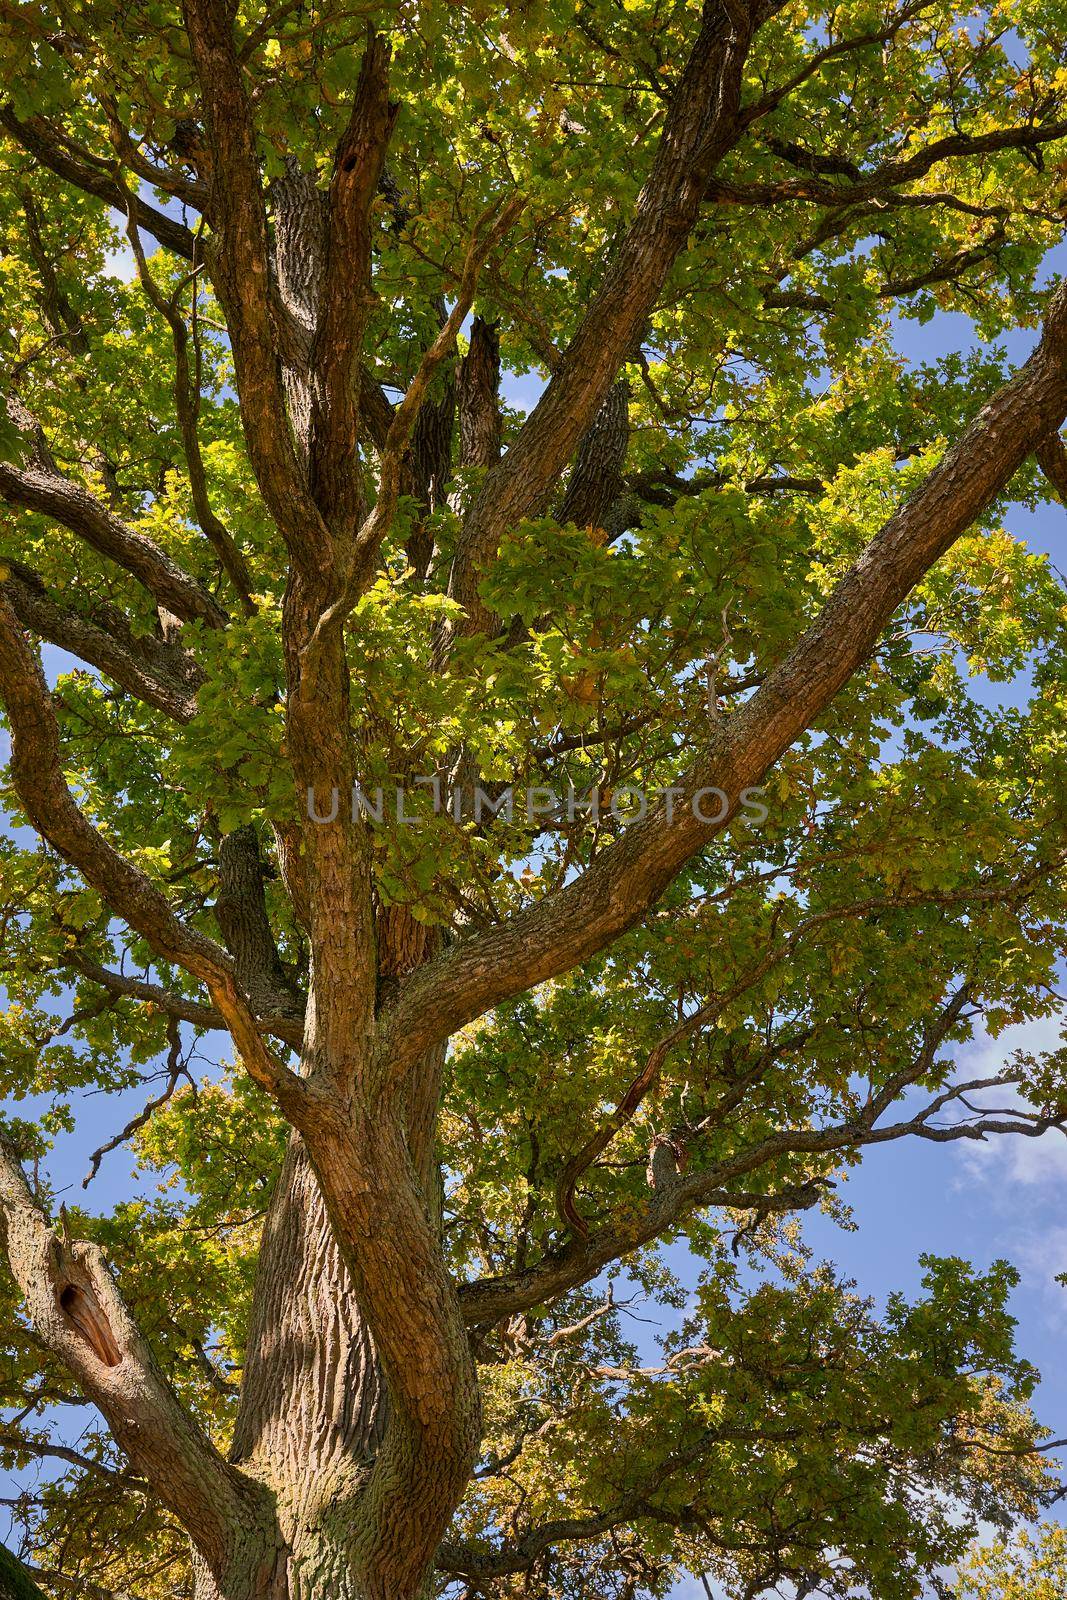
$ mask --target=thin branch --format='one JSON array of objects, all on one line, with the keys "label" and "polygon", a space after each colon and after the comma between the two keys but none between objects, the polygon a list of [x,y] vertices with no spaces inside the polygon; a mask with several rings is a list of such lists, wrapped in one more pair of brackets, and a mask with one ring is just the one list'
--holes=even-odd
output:
[{"label": "thin branch", "polygon": [[219,1571],[252,1503],[254,1491],[229,1467],[163,1378],[97,1247],[59,1238],[30,1190],[16,1152],[6,1138],[0,1135],[0,1227],[8,1259],[36,1333],[101,1410],[117,1442],[160,1499],[187,1528],[202,1552]]},{"label": "thin branch", "polygon": [[[783,961],[808,935],[835,921],[854,918],[909,903],[924,903],[922,896],[893,901],[868,900],[818,913],[804,919],[788,937],[771,946],[761,959],[722,995],[714,998],[681,1019],[659,1039],[647,1056],[646,1062],[612,1112],[567,1162],[557,1183],[557,1207],[562,1218],[581,1238],[588,1235],[588,1228],[573,1200],[577,1182],[630,1120],[659,1079],[666,1058],[672,1049],[718,1019],[732,1004]],[[978,891],[974,899],[989,898]]]},{"label": "thin branch", "polygon": [[139,1595],[134,1591],[125,1590],[120,1594],[81,1576],[73,1578],[56,1570],[33,1566],[27,1566],[27,1570],[36,1581],[74,1596],[76,1600],[140,1600]]},{"label": "thin branch", "polygon": [[96,889],[111,910],[145,938],[158,955],[181,966],[206,984],[241,1054],[247,1070],[293,1120],[311,1110],[314,1101],[305,1083],[270,1054],[234,977],[232,958],[214,941],[180,921],[166,897],[134,864],[117,852],[76,806],[64,776],[58,728],[48,686],[35,653],[28,647],[9,604],[0,595],[0,689],[11,729],[11,773],[19,798],[37,831]]},{"label": "thin branch", "polygon": [[830,1156],[871,1145],[915,1137],[941,1142],[983,1138],[990,1133],[1015,1133],[1034,1138],[1054,1128],[1067,1134],[1067,1116],[1039,1113],[979,1114],[974,1121],[932,1126],[931,1117],[968,1093],[1005,1084],[1005,1076],[951,1086],[912,1118],[880,1126],[878,1120],[901,1093],[932,1070],[936,1050],[958,1021],[970,991],[964,983],[946,1003],[934,1023],[926,1029],[922,1047],[908,1066],[890,1078],[850,1120],[820,1128],[785,1128],[703,1170],[691,1172],[656,1190],[642,1214],[619,1221],[612,1219],[544,1255],[540,1261],[508,1275],[462,1286],[459,1292],[468,1325],[490,1324],[551,1300],[589,1280],[609,1262],[636,1249],[699,1208],[710,1206],[751,1211],[760,1219],[779,1212],[806,1208],[816,1203],[828,1179],[818,1175],[761,1192],[736,1187],[789,1155]]},{"label": "thin branch", "polygon": [[[193,505],[200,528],[216,552],[239,598],[246,616],[255,616],[257,608],[251,596],[252,578],[244,557],[211,505],[199,439],[197,416],[200,399],[198,387],[194,392],[194,380],[188,356],[188,335],[184,320],[176,308],[177,292],[170,300],[163,295],[149,269],[138,228],[136,207],[132,193],[123,186],[127,223],[127,234],[133,253],[139,279],[151,303],[171,329],[175,363],[175,406],[186,462]],[[194,300],[197,293],[196,272],[195,265],[191,281]]]},{"label": "thin branch", "polygon": [[118,1148],[150,1121],[154,1112],[169,1102],[183,1077],[193,1084],[181,1054],[181,1037],[178,1020],[172,1017],[167,1022],[168,1046],[167,1081],[160,1093],[148,1100],[142,1110],[133,1116],[120,1131],[97,1148],[91,1155],[89,1169],[81,1184],[86,1189],[96,1176],[105,1155]]},{"label": "thin branch", "polygon": [[749,125],[769,114],[786,98],[818,72],[826,63],[865,48],[890,43],[905,25],[931,6],[933,0],[913,0],[912,4],[905,6],[888,20],[884,29],[839,40],[822,48],[789,78],[743,110],[745,125]]},{"label": "thin branch", "polygon": [[525,206],[521,196],[511,196],[502,207],[496,201],[478,218],[466,256],[463,274],[455,302],[436,338],[424,353],[417,372],[393,414],[380,459],[378,495],[374,507],[361,528],[354,547],[352,568],[344,596],[322,614],[304,651],[309,663],[324,638],[342,624],[372,579],[376,557],[394,517],[403,479],[404,459],[416,420],[436,371],[454,349],[459,332],[473,304],[479,273],[485,261]]},{"label": "thin branch", "polygon": [[[670,811],[665,800],[631,825],[576,878],[510,919],[458,942],[412,976],[386,1023],[398,1075],[436,1039],[449,1036],[507,997],[573,968],[637,923],[684,863],[734,817],[744,792],[752,789],[870,656],[885,625],[913,586],[1003,490],[1028,454],[1067,416],[1067,286],[1061,286],[1051,300],[1040,344],[1019,372],[984,406],[943,459],[890,518],[837,585],[816,618],[748,700],[710,729],[708,742],[673,791]],[[727,797],[726,814],[713,823],[701,819],[699,796],[713,790]]]},{"label": "thin branch", "polygon": [[22,468],[0,460],[0,496],[11,504],[48,517],[66,527],[102,555],[135,577],[158,603],[183,621],[199,620],[212,627],[223,627],[227,619],[224,612],[199,581],[184,571],[163,548],[119,517],[117,513],[76,483],[62,475],[51,458],[41,430],[19,401],[10,396],[6,405],[14,423],[31,442],[30,458]]},{"label": "thin branch", "polygon": [[99,1461],[82,1453],[71,1447],[44,1440],[27,1438],[16,1428],[5,1426],[0,1429],[0,1443],[4,1448],[38,1458],[60,1460],[113,1484],[124,1487],[136,1487],[136,1480],[132,1480],[128,1474],[117,1472]]}]

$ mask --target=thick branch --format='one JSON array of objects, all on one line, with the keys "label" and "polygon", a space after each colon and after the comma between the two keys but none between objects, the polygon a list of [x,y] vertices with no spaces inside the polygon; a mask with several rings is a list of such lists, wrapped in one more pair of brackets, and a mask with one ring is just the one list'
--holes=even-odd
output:
[{"label": "thick branch", "polygon": [[93,667],[130,694],[180,723],[188,723],[196,713],[196,693],[204,678],[193,656],[175,644],[149,635],[134,635],[125,617],[113,607],[98,608],[96,622],[58,605],[51,597],[37,573],[17,562],[4,563],[3,591],[20,622],[27,629]]},{"label": "thick branch", "polygon": [[818,158],[793,146],[772,146],[792,164],[811,166],[811,175],[801,180],[788,179],[768,184],[747,184],[715,181],[708,186],[707,198],[714,202],[765,205],[789,201],[814,201],[838,207],[867,201],[926,175],[935,164],[956,157],[997,153],[1006,150],[1032,150],[1067,137],[1067,121],[1044,124],[1030,124],[973,135],[955,134],[941,138],[910,156],[885,162],[865,174],[861,169],[851,169],[852,182],[832,184],[819,175]]},{"label": "thick branch", "polygon": [[350,120],[336,151],[328,202],[325,256],[316,336],[312,352],[312,404],[310,450],[311,489],[325,521],[334,533],[348,538],[354,533],[363,504],[358,445],[361,388],[359,374],[363,336],[374,301],[371,282],[371,208],[383,169],[386,150],[398,108],[388,100],[389,46],[381,35],[370,31],[358,78]]},{"label": "thick branch", "polygon": [[[369,1481],[353,1510],[359,1559],[368,1595],[393,1596],[422,1594],[426,1567],[470,1478],[481,1433],[480,1398],[473,1355],[441,1246],[440,1233],[416,1168],[408,1129],[401,1125],[397,1105],[368,1104],[357,1099],[339,1137],[309,1138],[308,1147],[339,1246],[351,1274],[357,1302],[377,1349],[388,1393],[388,1426]],[[418,1507],[413,1529],[412,1507]]]},{"label": "thick branch", "polygon": [[213,1569],[225,1570],[235,1536],[247,1535],[263,1516],[253,1489],[231,1469],[169,1388],[127,1308],[97,1247],[59,1240],[32,1195],[16,1154],[6,1139],[0,1138],[0,1209],[6,1253],[36,1334],[100,1409],[118,1443],[161,1500],[180,1519]]},{"label": "thick branch", "polygon": [[544,506],[557,479],[601,405],[656,302],[671,266],[686,242],[716,164],[740,135],[739,102],[742,71],[754,31],[776,7],[771,3],[725,7],[716,0],[705,0],[700,30],[670,108],[650,175],[639,196],[633,221],[615,253],[594,300],[540,400],[502,460],[490,469],[464,527],[453,578],[453,593],[467,610],[466,632],[489,629],[493,623],[478,595],[478,586],[505,530]]},{"label": "thick branch", "polygon": [[[958,283],[968,270],[994,258],[1007,241],[1007,233],[998,221],[987,237],[974,245],[941,259],[936,258],[922,271],[906,277],[886,278],[874,290],[881,299],[899,299],[915,294],[927,287],[944,282]],[[828,315],[836,310],[832,299],[815,291],[772,289],[763,294],[763,303],[770,309],[797,309]]]},{"label": "thick branch", "polygon": [[35,441],[30,459],[22,468],[0,460],[0,496],[7,502],[53,519],[82,539],[95,550],[134,576],[160,605],[184,621],[201,620],[212,627],[224,626],[226,615],[203,586],[179,566],[159,545],[127,524],[116,513],[81,486],[63,476],[54,465],[33,422],[18,402],[8,401],[16,425],[30,429]]},{"label": "thick branch", "polygon": [[[1026,456],[1067,416],[1067,287],[1053,297],[1041,342],[1022,370],[985,405],[955,445],[870,543],[795,646],[737,712],[714,726],[708,745],[679,784],[669,822],[663,802],[634,824],[573,882],[502,924],[457,944],[414,976],[395,1010],[392,1029],[396,1069],[505,998],[528,989],[584,961],[639,920],[686,861],[712,838],[736,810],[743,790],[758,785],[770,767],[817,718],[872,651],[880,633],[908,592],[1005,487]],[[715,825],[701,820],[693,798],[713,787],[729,796],[730,813]]]},{"label": "thick branch", "polygon": [[199,1027],[224,1030],[225,1024],[217,1008],[198,1002],[159,985],[109,969],[75,949],[65,959],[78,974],[103,988],[115,998],[130,998],[155,1007],[166,1014]]},{"label": "thick branch", "polygon": [[[75,949],[64,958],[71,969],[102,988],[115,998],[129,998],[156,1007],[165,1014],[201,1028],[223,1030],[227,1027],[222,1014],[217,1007],[194,1000],[161,985],[109,969]],[[256,1019],[261,1031],[282,1040],[296,1051],[300,1048],[303,1032],[303,1014],[294,1016],[275,1004],[267,1015]]]},{"label": "thick branch", "polygon": [[145,938],[157,954],[189,971],[207,985],[251,1074],[293,1120],[309,1110],[310,1096],[306,1085],[268,1053],[236,979],[232,961],[226,952],[200,932],[182,923],[161,891],[131,862],[117,852],[81,813],[74,801],[63,774],[59,733],[48,687],[36,655],[28,647],[9,604],[0,597],[0,689],[11,731],[11,772],[17,794],[35,828],[96,890],[111,910]]},{"label": "thick branch", "polygon": [[214,911],[227,948],[233,958],[236,977],[257,1015],[263,1020],[280,1015],[288,1025],[289,1034],[298,1039],[305,1005],[280,959],[267,911],[264,890],[266,871],[254,826],[247,825],[224,836],[218,850],[218,887]]},{"label": "thick branch", "polygon": [[491,467],[499,458],[502,433],[502,421],[499,406],[500,362],[498,326],[476,315],[473,319],[468,351],[457,367],[456,398],[460,436],[459,466]]},{"label": "thick branch", "polygon": [[208,259],[230,333],[242,422],[252,464],[266,503],[295,560],[311,571],[319,553],[328,546],[328,534],[300,469],[287,417],[270,276],[267,225],[252,116],[235,51],[229,7],[220,0],[185,0],[185,22],[203,100],[212,167],[214,229]]},{"label": "thick branch", "polygon": [[[172,195],[186,207],[191,207],[206,216],[209,208],[211,196],[209,183],[200,177],[192,178],[178,168],[160,166],[146,158],[141,148],[121,121],[115,99],[110,95],[102,97],[117,154],[122,165],[144,183]],[[169,146],[173,151],[180,146],[183,161],[199,170],[202,150],[194,125],[185,122],[180,135],[176,129]]]},{"label": "thick branch", "polygon": [[1039,467],[1061,503],[1067,506],[1067,449],[1058,431],[1053,431],[1036,447],[1035,454]]},{"label": "thick branch", "polygon": [[383,450],[393,418],[394,407],[378,383],[365,367],[361,366],[359,375],[360,387],[360,406],[359,413],[361,429],[379,453]]},{"label": "thick branch", "polygon": [[622,476],[629,441],[628,386],[624,379],[615,383],[579,445],[574,465],[558,515],[558,522],[572,522],[583,527],[601,527],[610,508],[624,491]]},{"label": "thick branch", "polygon": [[742,482],[724,473],[701,470],[686,478],[671,472],[646,472],[625,475],[624,486],[641,499],[657,505],[671,507],[681,497],[694,495],[729,485],[738,487],[753,495],[794,493],[819,495],[825,491],[825,480],[815,477],[762,473]]},{"label": "thick branch", "polygon": [[[125,211],[122,187],[115,178],[111,163],[94,158],[60,135],[41,117],[33,117],[25,122],[20,121],[9,106],[0,107],[0,126],[30,155],[65,181],[120,211]],[[134,201],[138,225],[154,236],[160,244],[186,260],[194,259],[195,236],[189,228],[168,216],[138,196]]]},{"label": "thick branch", "polygon": [[5,1546],[0,1543],[0,1594],[7,1600],[46,1600],[44,1593],[34,1581],[29,1569]]}]

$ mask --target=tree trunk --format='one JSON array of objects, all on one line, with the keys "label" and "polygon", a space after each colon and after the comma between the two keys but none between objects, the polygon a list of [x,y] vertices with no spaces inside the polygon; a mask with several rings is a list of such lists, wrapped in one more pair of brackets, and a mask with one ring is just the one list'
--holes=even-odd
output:
[{"label": "tree trunk", "polygon": [[334,1499],[357,1491],[374,1461],[384,1428],[383,1391],[372,1341],[362,1324],[349,1276],[335,1242],[320,1191],[300,1138],[292,1136],[264,1231],[240,1405],[230,1459],[274,1489],[289,1521],[313,1521]]},{"label": "tree trunk", "polygon": [[21,1562],[4,1546],[0,1544],[0,1600],[45,1600],[45,1596]]},{"label": "tree trunk", "polygon": [[[378,1091],[323,1113],[322,1122],[290,1142],[264,1229],[231,1462],[271,1494],[276,1522],[272,1548],[249,1552],[244,1568],[220,1576],[197,1570],[197,1600],[423,1600],[435,1548],[466,1486],[481,1430],[477,1375],[441,1246],[440,1190],[435,1138],[444,1044],[425,1055],[392,1096]],[[375,1006],[391,999],[400,980],[431,954],[433,941],[402,907],[373,909],[365,844],[342,816],[337,828],[312,831],[302,858],[312,953],[302,1070],[338,1082],[385,1067],[367,1055]],[[340,580],[325,551],[321,569],[291,576],[285,603],[288,686],[287,736],[298,788],[350,790],[352,755],[347,736],[348,668],[340,640],[328,637],[309,676],[303,648]],[[292,166],[274,185],[274,254],[279,292],[291,319],[295,347],[283,363],[290,422],[306,472],[314,446],[315,391],[305,361],[317,328],[324,257],[322,198],[312,178]],[[244,899],[235,893],[220,906],[223,923]]]},{"label": "tree trunk", "polygon": [[230,1459],[251,1477],[265,1484],[275,1498],[278,1551],[249,1551],[247,1567],[221,1585],[201,1564],[197,1569],[197,1600],[368,1600],[357,1581],[355,1553],[351,1545],[354,1503],[368,1477],[385,1429],[385,1397],[372,1341],[366,1332],[302,1141],[294,1134],[283,1163],[263,1233],[240,1402]]},{"label": "tree trunk", "polygon": [[[273,1497],[277,1523],[274,1547],[247,1548],[245,1560],[220,1581],[198,1563],[196,1600],[419,1600],[431,1589],[390,1587],[380,1551],[369,1549],[360,1505],[387,1430],[388,1406],[380,1366],[302,1140],[294,1134],[282,1165],[263,1233],[238,1415],[229,1459],[251,1478],[265,1485]],[[412,1157],[438,1227],[439,1220],[434,1132],[443,1053],[440,1049],[412,1079],[422,1091],[407,1101],[405,1114]],[[410,1551],[395,1550],[397,1569],[408,1570],[410,1553],[420,1545],[417,1508],[412,1508]],[[363,1581],[368,1556],[377,1576]]]},{"label": "tree trunk", "polygon": [[[245,1474],[268,1487],[278,1520],[273,1546],[249,1547],[221,1580],[197,1562],[196,1600],[420,1600],[430,1587],[389,1587],[379,1551],[368,1551],[360,1504],[387,1429],[387,1400],[377,1357],[354,1296],[350,1276],[338,1250],[319,1187],[301,1140],[294,1134],[284,1161],[263,1234],[240,1404],[230,1458]],[[418,1138],[419,1108],[409,1108],[412,1129],[426,1165],[425,1136]],[[409,1552],[395,1550],[399,1570],[409,1569]],[[363,1581],[369,1554],[377,1576]],[[411,1546],[421,1543],[413,1520]]]},{"label": "tree trunk", "polygon": [[322,1526],[295,1530],[292,1547],[282,1552],[275,1564],[251,1560],[246,1571],[229,1584],[221,1587],[201,1563],[197,1561],[194,1600],[373,1600],[359,1582],[351,1556],[343,1537],[335,1538],[330,1530]]}]

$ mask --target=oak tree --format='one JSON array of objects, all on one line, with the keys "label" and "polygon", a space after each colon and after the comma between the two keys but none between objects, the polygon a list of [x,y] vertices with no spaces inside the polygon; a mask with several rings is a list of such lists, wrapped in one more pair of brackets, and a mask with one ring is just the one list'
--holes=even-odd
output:
[{"label": "oak tree", "polygon": [[[10,735],[9,826],[0,841],[3,1014],[4,1462],[46,1467],[23,1499],[31,1579],[52,1595],[308,1600],[665,1595],[686,1572],[727,1593],[913,1596],[962,1550],[980,1517],[1008,1526],[1051,1494],[1029,1367],[1012,1349],[1011,1268],[929,1258],[922,1293],[875,1307],[808,1251],[796,1219],[815,1205],[846,1219],[839,1182],[871,1144],[1043,1135],[1067,1120],[1060,1055],[1022,1052],[975,1072],[954,1062],[969,1038],[1053,1013],[1064,938],[1067,602],[1057,570],[1011,531],[1008,507],[1067,495],[1067,301],[1045,259],[1063,235],[1067,157],[1067,15],[1057,0],[996,0],[964,15],[945,0],[524,0],[523,4],[28,0],[2,9],[0,691]],[[93,1096],[111,1109],[90,1177],[132,1141],[141,1178],[126,1200],[96,1209],[48,1159]],[[961,312],[973,354],[905,362],[893,330]],[[1032,353],[1013,364],[999,338],[1022,328]]]}]

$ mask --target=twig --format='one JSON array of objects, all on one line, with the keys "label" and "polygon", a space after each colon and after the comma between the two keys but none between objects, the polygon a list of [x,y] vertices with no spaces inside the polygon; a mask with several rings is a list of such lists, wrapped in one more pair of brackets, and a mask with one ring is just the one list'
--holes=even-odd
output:
[{"label": "twig", "polygon": [[[194,238],[193,272],[184,277],[170,300],[163,295],[148,266],[138,228],[135,200],[122,184],[126,206],[127,234],[134,256],[139,280],[149,300],[171,329],[175,361],[175,407],[185,455],[193,506],[199,526],[218,556],[239,597],[246,616],[255,616],[257,608],[251,596],[253,584],[247,563],[232,537],[211,506],[197,428],[197,417],[200,405],[199,370],[195,390],[188,357],[188,331],[177,309],[178,298],[188,283],[193,283],[195,317],[196,278],[202,266],[195,261],[196,243]],[[201,362],[198,335],[195,354],[198,369]]]},{"label": "twig", "polygon": [[117,1148],[148,1122],[155,1111],[168,1102],[173,1096],[182,1077],[186,1077],[196,1093],[196,1086],[181,1055],[180,1023],[174,1016],[167,1018],[166,1030],[169,1043],[167,1071],[168,1075],[167,1083],[160,1094],[150,1099],[145,1105],[119,1132],[92,1153],[89,1170],[83,1180],[82,1187],[87,1188],[97,1174],[104,1156]]}]

